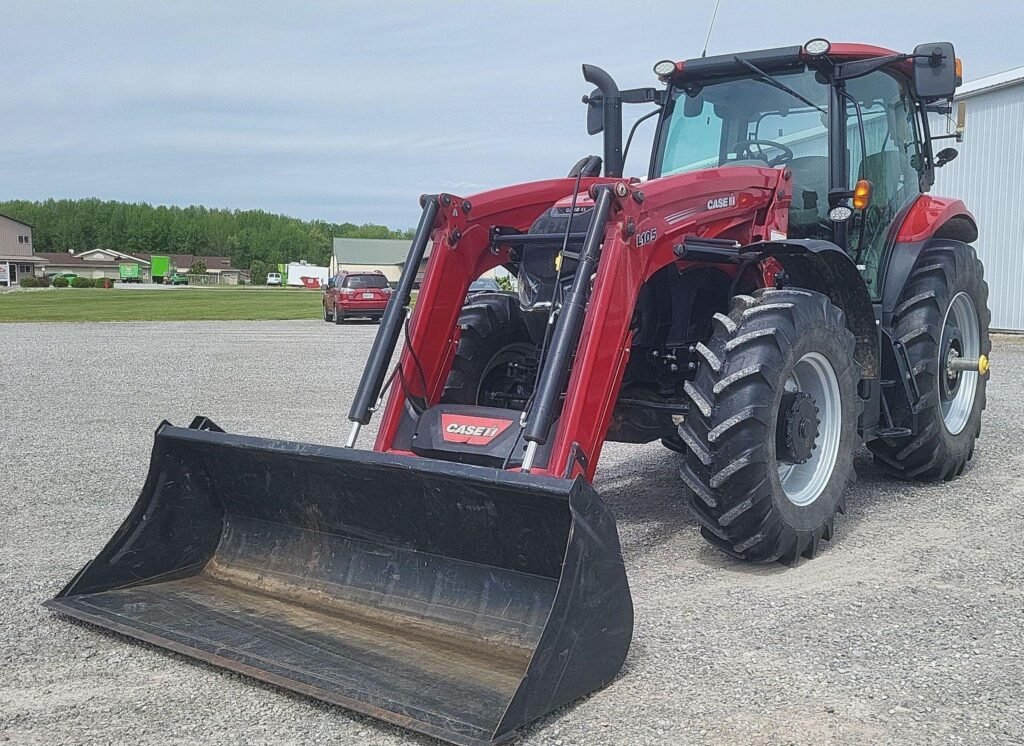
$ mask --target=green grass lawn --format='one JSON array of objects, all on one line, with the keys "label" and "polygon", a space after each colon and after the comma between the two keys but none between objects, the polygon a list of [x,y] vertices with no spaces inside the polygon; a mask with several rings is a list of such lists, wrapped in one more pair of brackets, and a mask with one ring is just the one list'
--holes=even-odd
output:
[{"label": "green grass lawn", "polygon": [[82,289],[63,288],[53,290],[0,294],[0,322],[151,321],[216,320],[282,320],[319,318],[322,312],[321,293],[302,289],[228,288],[156,290]]}]

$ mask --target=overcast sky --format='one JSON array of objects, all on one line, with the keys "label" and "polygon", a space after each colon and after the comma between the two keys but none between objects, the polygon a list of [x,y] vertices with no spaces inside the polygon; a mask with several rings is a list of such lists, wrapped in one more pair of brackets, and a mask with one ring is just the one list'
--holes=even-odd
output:
[{"label": "overcast sky", "polygon": [[[411,2],[155,2],[4,0],[0,83],[0,198],[92,197],[153,203],[263,209],[302,217],[408,227],[416,223],[419,193],[446,190],[465,195],[501,184],[560,176],[582,155],[600,152],[600,140],[585,135],[581,62],[604,66],[624,88],[655,84],[650,66],[659,59],[699,56],[715,0],[565,3]],[[964,60],[966,80],[1024,65],[1024,3],[893,0],[752,2],[723,0],[708,54],[798,44],[814,36],[876,44],[907,51],[918,43],[951,39]],[[644,173],[649,139],[637,143],[626,172]]]}]

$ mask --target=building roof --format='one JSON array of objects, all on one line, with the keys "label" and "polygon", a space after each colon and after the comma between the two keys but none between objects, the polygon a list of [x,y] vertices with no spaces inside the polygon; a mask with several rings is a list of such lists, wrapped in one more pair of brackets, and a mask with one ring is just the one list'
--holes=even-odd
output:
[{"label": "building roof", "polygon": [[[72,254],[64,252],[36,252],[34,256],[41,257],[49,263],[64,266],[82,266],[102,268],[117,267],[120,263],[136,261],[150,266],[153,254],[147,253],[131,253],[108,249],[94,249],[76,254]],[[156,256],[169,256],[170,260],[174,267],[188,267],[195,261],[202,261],[210,271],[217,271],[234,270],[229,257],[215,256],[197,256],[186,254],[156,254]],[[115,254],[120,258],[111,261],[87,260],[82,257],[96,251],[102,251]]]},{"label": "building roof", "polygon": [[1024,65],[966,83],[957,90],[955,98],[960,99],[1019,84],[1024,83]]},{"label": "building roof", "polygon": [[37,253],[29,256],[15,255],[0,255],[0,261],[14,263],[37,264],[43,264],[47,263],[47,259],[41,258]]},{"label": "building roof", "polygon": [[21,220],[5,214],[0,213],[0,218],[5,218],[12,221],[20,224],[33,229],[33,226]]},{"label": "building roof", "polygon": [[333,238],[333,252],[338,264],[355,265],[404,265],[412,241],[405,239],[373,239],[351,238]]}]

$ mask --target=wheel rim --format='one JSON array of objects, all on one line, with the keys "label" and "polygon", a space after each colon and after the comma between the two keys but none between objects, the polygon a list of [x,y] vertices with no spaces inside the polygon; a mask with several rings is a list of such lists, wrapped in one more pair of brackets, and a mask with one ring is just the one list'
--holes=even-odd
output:
[{"label": "wheel rim", "polygon": [[798,360],[785,384],[786,391],[804,393],[813,398],[818,411],[818,433],[812,453],[804,463],[778,463],[778,472],[783,491],[789,501],[798,506],[809,506],[823,493],[831,478],[838,455],[842,428],[841,394],[837,375],[832,365],[824,355],[811,351]]},{"label": "wheel rim", "polygon": [[941,342],[939,348],[938,371],[941,407],[944,426],[950,434],[957,435],[965,428],[972,412],[980,376],[977,371],[967,371],[948,374],[948,363],[951,356],[978,359],[981,353],[979,324],[977,312],[972,298],[966,292],[959,292],[954,296],[947,309],[943,322]]}]

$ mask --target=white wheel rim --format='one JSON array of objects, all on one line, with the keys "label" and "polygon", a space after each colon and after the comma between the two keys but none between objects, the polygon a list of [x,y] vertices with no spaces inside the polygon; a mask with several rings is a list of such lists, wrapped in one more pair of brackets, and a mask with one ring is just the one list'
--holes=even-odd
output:
[{"label": "white wheel rim", "polygon": [[963,431],[969,420],[973,409],[980,376],[977,371],[965,371],[959,373],[959,385],[956,392],[952,398],[947,399],[942,396],[942,376],[947,376],[948,354],[948,341],[958,330],[961,349],[958,357],[977,359],[981,356],[980,339],[980,331],[977,312],[973,301],[967,293],[959,292],[952,299],[944,317],[939,348],[938,371],[938,384],[944,425],[950,434],[956,435]]},{"label": "white wheel rim", "polygon": [[825,356],[816,351],[804,355],[798,360],[785,384],[786,390],[790,392],[798,391],[809,395],[814,399],[818,412],[819,425],[815,448],[806,462],[801,464],[778,463],[779,477],[784,494],[794,504],[802,507],[812,504],[823,493],[831,478],[838,455],[842,430],[842,402],[838,378],[832,365]]}]

